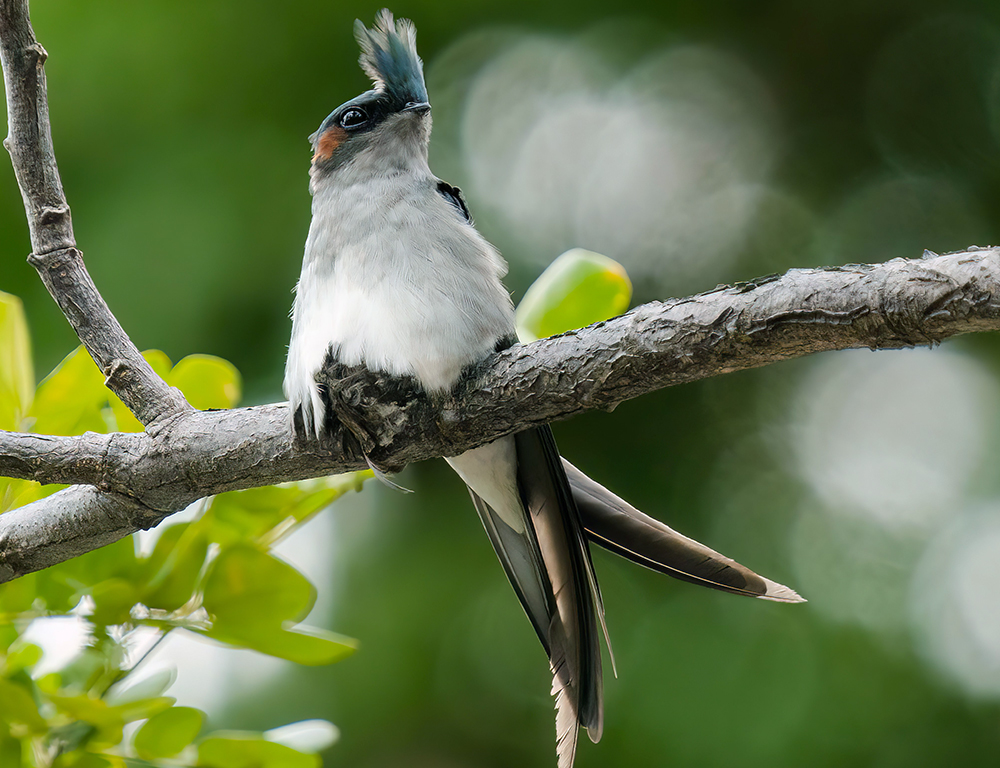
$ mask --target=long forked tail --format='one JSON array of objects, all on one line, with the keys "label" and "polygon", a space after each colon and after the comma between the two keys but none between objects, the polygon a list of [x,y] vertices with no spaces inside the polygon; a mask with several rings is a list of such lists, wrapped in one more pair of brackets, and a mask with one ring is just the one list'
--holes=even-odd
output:
[{"label": "long forked tail", "polygon": [[736,594],[789,603],[806,602],[794,590],[758,575],[748,568],[700,543],[681,534],[655,519],[646,515],[591,479],[563,458],[562,461],[575,501],[590,540],[636,563],[685,581]]},{"label": "long forked tail", "polygon": [[509,579],[548,656],[552,670],[556,712],[558,768],[572,768],[581,725],[595,742],[600,738],[603,723],[602,672],[597,623],[603,624],[603,608],[589,553],[587,538],[550,430],[544,426],[501,439],[448,460],[470,488],[474,504]]}]

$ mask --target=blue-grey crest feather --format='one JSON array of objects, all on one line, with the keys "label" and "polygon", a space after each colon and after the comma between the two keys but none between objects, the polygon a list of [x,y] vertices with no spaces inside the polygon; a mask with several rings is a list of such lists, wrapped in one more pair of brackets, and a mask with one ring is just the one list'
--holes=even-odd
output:
[{"label": "blue-grey crest feather", "polygon": [[427,102],[427,95],[421,61],[416,48],[416,29],[409,19],[394,20],[393,14],[384,8],[377,15],[373,28],[369,29],[359,20],[355,22],[355,35],[361,49],[360,66],[373,81],[376,90],[385,92],[405,102]]}]

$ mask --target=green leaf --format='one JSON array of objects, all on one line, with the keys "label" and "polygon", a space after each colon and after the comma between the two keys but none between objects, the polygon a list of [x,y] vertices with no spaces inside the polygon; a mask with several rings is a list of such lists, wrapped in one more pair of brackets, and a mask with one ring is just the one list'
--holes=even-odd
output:
[{"label": "green leaf", "polygon": [[224,733],[205,739],[198,747],[198,768],[319,768],[321,762],[318,756],[299,752],[286,746],[265,740],[259,734],[241,733]]},{"label": "green leaf", "polygon": [[19,768],[22,764],[22,752],[21,743],[19,740],[8,735],[4,735],[0,737],[0,766],[7,768]]},{"label": "green leaf", "polygon": [[173,611],[184,605],[193,596],[208,550],[208,540],[196,527],[186,523],[172,526],[163,531],[147,562],[143,564],[149,583],[140,601],[151,608]]},{"label": "green leaf", "polygon": [[[110,544],[52,567],[39,574],[38,594],[45,602],[50,612],[63,612],[74,607],[81,597],[95,588],[107,590],[102,597],[109,611],[117,610],[126,599],[124,595],[125,589],[121,585],[99,588],[100,583],[110,579],[119,579],[134,585],[137,568],[134,539],[130,535]],[[110,613],[102,616],[101,621],[113,619]],[[112,600],[116,596],[120,598],[117,602]]]},{"label": "green leaf", "polygon": [[85,647],[62,668],[57,672],[63,688],[82,692],[88,690],[107,670],[107,661],[103,653],[92,647]]},{"label": "green leaf", "polygon": [[204,608],[214,617],[212,627],[205,634],[218,640],[303,664],[315,665],[333,663],[351,654],[355,648],[354,640],[320,630],[301,628],[293,632],[285,629],[285,624],[299,621],[307,615],[315,600],[315,590],[306,578],[291,566],[250,545],[236,545],[223,550],[213,562],[206,578],[203,599]]},{"label": "green leaf", "polygon": [[312,754],[318,753],[332,746],[339,738],[339,730],[330,722],[317,719],[293,723],[267,731],[263,734],[265,739],[293,748],[300,752]]},{"label": "green leaf", "polygon": [[225,493],[215,497],[209,509],[197,525],[205,530],[210,540],[222,544],[238,543],[250,539],[261,546],[270,547],[305,521],[347,492],[360,490],[365,480],[373,476],[370,470],[331,477]]},{"label": "green leaf", "polygon": [[72,753],[61,755],[54,764],[53,768],[123,768],[125,764],[121,758],[116,756],[103,755],[99,755],[91,753],[72,752]]},{"label": "green leaf", "polygon": [[308,666],[322,666],[338,662],[353,654],[357,648],[357,642],[353,639],[322,629],[300,625],[293,631],[262,626],[252,634],[247,634],[242,627],[237,628],[225,624],[214,627],[205,633],[210,638],[236,646],[249,648],[272,656]]},{"label": "green leaf", "polygon": [[0,652],[4,652],[19,639],[20,635],[16,626],[11,623],[5,622],[0,622]]},{"label": "green leaf", "polygon": [[81,754],[78,750],[84,747],[97,732],[97,728],[91,724],[78,720],[53,727],[45,736],[45,742],[48,749],[55,753],[60,754],[60,758],[55,765],[77,765],[76,758]]},{"label": "green leaf", "polygon": [[187,707],[172,707],[151,718],[139,729],[134,738],[134,747],[139,757],[145,760],[153,760],[172,757],[180,752],[195,740],[202,727],[204,716],[202,712],[196,709]]},{"label": "green leaf", "polygon": [[40,498],[48,493],[48,489],[53,488],[57,489],[61,486],[46,486],[46,491],[39,483],[32,481],[4,478],[0,478],[0,514],[27,504]]},{"label": "green leaf", "polygon": [[615,261],[603,255],[578,248],[565,252],[550,265],[528,290],[517,308],[516,318],[518,335],[523,343],[589,325],[619,315],[627,309],[632,295],[631,283],[623,267]]},{"label": "green leaf", "polygon": [[204,607],[215,616],[217,621],[225,621],[234,626],[255,627],[262,623],[279,626],[284,621],[299,621],[307,615],[315,602],[315,589],[307,579],[291,566],[270,554],[248,545],[237,545],[224,550],[214,561],[206,581],[204,592]]},{"label": "green leaf", "polygon": [[23,613],[31,610],[37,593],[38,574],[33,573],[0,585],[0,615],[7,614],[9,615]]},{"label": "green leaf", "polygon": [[131,609],[138,601],[138,594],[135,586],[131,581],[119,578],[112,578],[100,582],[89,590],[90,595],[94,602],[94,607],[89,619],[95,624],[105,626],[123,624],[129,621]]},{"label": "green leaf", "polygon": [[27,324],[20,298],[0,291],[0,430],[22,430],[22,421],[29,411],[34,393],[34,376]]},{"label": "green leaf", "polygon": [[77,435],[86,431],[105,432],[109,430],[102,411],[108,403],[108,392],[104,385],[103,376],[82,345],[68,355],[43,381],[37,389],[30,414],[34,419],[33,431],[43,434],[60,435]]},{"label": "green leaf", "polygon": [[73,719],[89,724],[100,730],[109,730],[113,732],[122,728],[125,722],[120,713],[100,699],[84,694],[72,696],[49,694],[48,698],[56,707],[62,713]]},{"label": "green leaf", "polygon": [[22,724],[35,733],[40,733],[46,731],[46,724],[39,713],[37,705],[31,692],[24,686],[13,682],[5,678],[0,678],[0,721],[10,724]]},{"label": "green leaf", "polygon": [[235,366],[221,358],[209,355],[196,354],[185,357],[176,364],[167,377],[167,383],[181,390],[192,406],[200,410],[233,408],[241,398],[241,377]]},{"label": "green leaf", "polygon": [[12,645],[8,651],[3,669],[4,676],[9,677],[15,673],[32,667],[40,661],[42,657],[42,648],[30,642],[19,642]]},{"label": "green leaf", "polygon": [[70,696],[49,694],[48,698],[61,713],[76,721],[88,724],[95,730],[86,736],[86,744],[91,748],[108,748],[120,744],[123,738],[123,728],[126,723],[153,717],[172,706],[176,700],[170,697],[159,697],[130,702],[116,706],[109,706],[104,700],[85,694]]},{"label": "green leaf", "polygon": [[165,696],[157,696],[148,698],[133,700],[112,706],[111,710],[118,714],[126,722],[132,722],[153,717],[172,707],[176,702],[176,698]]}]

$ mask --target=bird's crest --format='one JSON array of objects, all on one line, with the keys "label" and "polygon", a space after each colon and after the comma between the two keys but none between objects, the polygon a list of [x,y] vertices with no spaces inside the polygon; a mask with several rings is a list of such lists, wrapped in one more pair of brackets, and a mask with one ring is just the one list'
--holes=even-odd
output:
[{"label": "bird's crest", "polygon": [[383,8],[377,15],[373,28],[369,29],[359,20],[355,22],[355,35],[361,49],[360,66],[373,81],[375,90],[384,92],[404,102],[427,102],[427,94],[422,71],[422,62],[417,53],[415,27],[409,19],[394,20],[393,13]]}]

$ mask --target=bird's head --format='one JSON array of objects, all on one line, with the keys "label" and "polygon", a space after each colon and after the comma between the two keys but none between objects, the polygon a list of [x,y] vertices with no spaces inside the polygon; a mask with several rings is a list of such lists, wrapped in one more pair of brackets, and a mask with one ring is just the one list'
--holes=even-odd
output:
[{"label": "bird's head", "polygon": [[314,148],[313,171],[314,181],[349,165],[359,171],[392,173],[409,168],[416,162],[425,163],[430,132],[430,111],[421,62],[416,50],[416,29],[409,20],[394,20],[392,13],[383,9],[377,16],[373,28],[369,29],[360,21],[355,21],[355,35],[361,49],[360,66],[374,80],[372,89],[345,103],[332,112],[310,138]]}]

